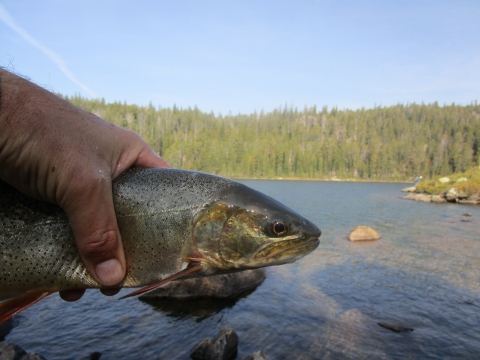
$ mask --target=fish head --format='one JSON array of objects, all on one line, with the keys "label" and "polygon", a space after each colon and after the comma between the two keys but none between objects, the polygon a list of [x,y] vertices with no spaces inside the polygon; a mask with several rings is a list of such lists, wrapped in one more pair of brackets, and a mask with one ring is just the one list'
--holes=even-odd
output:
[{"label": "fish head", "polygon": [[318,227],[302,216],[269,196],[240,184],[236,187],[228,191],[213,203],[208,205],[198,216],[193,228],[192,236],[195,252],[200,260],[212,273],[227,272],[257,268],[294,262],[314,250],[319,244],[319,237],[321,233]]}]

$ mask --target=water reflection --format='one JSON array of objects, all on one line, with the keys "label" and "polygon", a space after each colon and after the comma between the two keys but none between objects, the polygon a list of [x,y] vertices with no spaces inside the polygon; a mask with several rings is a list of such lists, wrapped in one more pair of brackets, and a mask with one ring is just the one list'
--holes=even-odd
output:
[{"label": "water reflection", "polygon": [[[180,300],[176,299],[163,299],[145,298],[140,300],[153,307],[155,311],[159,311],[163,313],[167,316],[176,319],[184,319],[193,318],[198,323],[218,313],[225,309],[233,308],[240,298],[232,299],[212,299],[212,298]],[[241,297],[246,297],[246,295]]]}]

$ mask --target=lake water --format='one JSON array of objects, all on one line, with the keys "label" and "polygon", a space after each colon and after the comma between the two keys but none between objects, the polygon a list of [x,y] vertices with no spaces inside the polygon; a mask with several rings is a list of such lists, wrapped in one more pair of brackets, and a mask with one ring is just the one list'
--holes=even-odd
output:
[{"label": "lake water", "polygon": [[[320,246],[313,253],[293,264],[267,268],[267,280],[254,291],[235,301],[225,302],[162,303],[154,306],[134,298],[120,301],[90,291],[77,303],[62,302],[56,294],[18,315],[19,324],[7,337],[7,341],[14,342],[30,352],[36,352],[50,359],[78,359],[96,351],[102,352],[102,359],[189,359],[189,352],[197,342],[207,337],[214,337],[222,326],[231,327],[239,336],[238,360],[262,348],[269,359],[466,359],[480,358],[480,207],[450,204],[428,204],[402,199],[402,184],[290,181],[241,181],[268,194],[293,208],[319,226],[322,231]],[[375,242],[352,243],[347,240],[348,233],[358,225],[373,226],[383,237]],[[378,326],[379,322],[414,328],[413,332],[396,333]],[[132,290],[122,290],[122,295]]]}]

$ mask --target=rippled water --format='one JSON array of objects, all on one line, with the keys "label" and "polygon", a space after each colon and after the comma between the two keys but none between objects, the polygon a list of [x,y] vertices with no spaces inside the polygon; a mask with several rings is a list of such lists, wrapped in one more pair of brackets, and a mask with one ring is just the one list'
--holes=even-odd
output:
[{"label": "rippled water", "polygon": [[[117,301],[91,290],[77,303],[65,303],[55,296],[43,301],[19,315],[19,324],[6,339],[31,352],[37,352],[49,359],[77,359],[94,351],[103,353],[102,359],[188,359],[191,348],[203,338],[214,337],[220,328],[225,326],[233,328],[239,335],[239,359],[262,348],[269,359],[368,359],[479,358],[480,352],[480,207],[448,204],[427,204],[401,199],[400,184],[282,181],[243,181],[248,185],[274,197],[295,209],[318,225],[323,232],[319,248],[313,253],[294,264],[268,268],[266,281],[254,291],[235,301],[219,303],[203,302],[148,304],[137,299]],[[378,230],[382,237],[378,242],[350,243],[346,235],[358,225],[369,225]],[[395,333],[378,326],[378,322],[414,328],[413,332]]]}]

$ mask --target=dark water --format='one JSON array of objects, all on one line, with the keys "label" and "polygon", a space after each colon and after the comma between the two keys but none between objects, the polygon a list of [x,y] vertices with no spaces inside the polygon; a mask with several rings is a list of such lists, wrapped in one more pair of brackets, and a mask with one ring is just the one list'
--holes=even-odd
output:
[{"label": "dark water", "polygon": [[[233,328],[239,335],[239,359],[262,348],[269,359],[467,359],[480,358],[480,207],[448,204],[427,204],[401,199],[400,184],[280,181],[244,181],[247,185],[265,192],[292,207],[322,228],[321,244],[315,252],[294,264],[268,268],[266,281],[253,292],[237,300],[224,303],[199,302],[191,303],[164,303],[154,306],[135,299],[119,301],[92,291],[77,303],[65,303],[55,295],[19,315],[20,325],[6,338],[31,352],[37,352],[49,359],[78,359],[94,351],[103,353],[102,359],[188,359],[191,348],[203,338],[214,337],[220,328],[225,326]],[[382,237],[378,242],[350,243],[346,235],[358,225],[369,225],[378,230]],[[378,326],[378,322],[414,328],[413,332],[395,333]],[[462,215],[471,212],[471,218]]]}]

